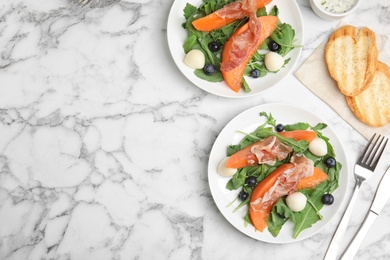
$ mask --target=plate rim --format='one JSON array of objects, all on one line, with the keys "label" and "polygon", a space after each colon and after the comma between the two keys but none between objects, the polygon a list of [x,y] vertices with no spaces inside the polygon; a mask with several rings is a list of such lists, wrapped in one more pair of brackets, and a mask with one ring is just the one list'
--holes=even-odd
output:
[{"label": "plate rim", "polygon": [[[285,103],[267,103],[259,105],[247,109],[239,113],[231,119],[228,122],[222,129],[215,140],[210,151],[207,170],[209,186],[213,200],[219,211],[228,222],[241,233],[256,240],[268,243],[277,244],[285,244],[297,242],[307,239],[322,231],[327,225],[329,225],[338,213],[343,207],[346,201],[348,191],[350,184],[350,168],[344,146],[336,134],[336,132],[325,120],[304,108],[296,105]],[[216,173],[216,165],[212,165],[212,155],[216,147],[217,142],[224,133],[224,131],[228,131],[230,125],[252,111],[257,110],[257,112],[265,111],[271,113],[270,109],[275,107],[285,107],[297,109],[303,111],[309,115],[319,120],[323,123],[326,123],[328,130],[335,138],[339,146],[340,150],[337,150],[337,156],[343,157],[342,164],[343,165],[340,173],[345,181],[344,186],[338,206],[334,213],[325,223],[310,234],[303,235],[302,233],[295,239],[291,236],[289,240],[278,241],[278,237],[272,237],[272,239],[263,239],[243,231],[244,227],[244,221],[242,221],[241,226],[236,226],[226,215],[222,205],[215,200],[217,187],[212,187],[213,181],[210,179],[213,178],[211,169],[214,168],[214,173]],[[237,214],[230,211],[230,215]],[[223,178],[218,175],[216,178]],[[234,139],[234,133],[231,137]],[[231,139],[229,143],[233,143]],[[339,188],[341,186],[339,181]],[[259,119],[259,125],[261,122]],[[334,146],[333,142],[331,146]],[[339,192],[337,189],[335,192]],[[251,226],[253,230],[255,228]],[[266,229],[264,232],[268,232]],[[317,222],[316,224],[322,222]],[[265,234],[258,232],[261,234]]]},{"label": "plate rim", "polygon": [[[300,34],[300,38],[297,38],[297,44],[302,46],[292,51],[289,55],[294,52],[297,53],[292,57],[296,59],[293,60],[288,71],[273,83],[271,82],[266,88],[259,91],[253,91],[253,87],[251,92],[247,93],[240,90],[238,94],[232,91],[226,90],[226,93],[218,93],[218,91],[214,91],[213,88],[204,87],[204,85],[215,84],[214,83],[199,79],[194,76],[189,77],[185,69],[189,70],[189,68],[185,68],[184,63],[179,61],[179,58],[174,55],[174,45],[170,36],[173,32],[172,24],[177,24],[172,22],[174,20],[174,16],[176,15],[181,3],[188,3],[202,0],[174,0],[169,12],[167,23],[167,36],[168,48],[172,58],[176,66],[184,77],[190,82],[197,87],[206,92],[220,97],[229,98],[245,98],[257,96],[264,93],[279,84],[284,80],[290,75],[291,75],[297,66],[300,57],[302,53],[304,38],[304,26],[302,14],[298,4],[296,1],[288,1],[288,3],[292,5],[297,13],[295,17],[297,21],[300,28],[299,31],[295,26],[294,28],[297,33],[297,29]],[[184,51],[182,57],[184,60]],[[200,81],[198,85],[197,83],[198,79]],[[184,65],[180,66],[181,62]],[[183,22],[185,21],[183,16]]]}]

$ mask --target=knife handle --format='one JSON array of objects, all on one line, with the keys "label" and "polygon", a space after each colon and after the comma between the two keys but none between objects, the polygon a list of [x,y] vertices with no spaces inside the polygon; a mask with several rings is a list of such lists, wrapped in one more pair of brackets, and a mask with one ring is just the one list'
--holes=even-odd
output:
[{"label": "knife handle", "polygon": [[370,210],[366,216],[364,221],[350,243],[349,244],[344,252],[341,257],[341,260],[352,260],[356,254],[358,250],[366,235],[375,221],[378,215]]}]

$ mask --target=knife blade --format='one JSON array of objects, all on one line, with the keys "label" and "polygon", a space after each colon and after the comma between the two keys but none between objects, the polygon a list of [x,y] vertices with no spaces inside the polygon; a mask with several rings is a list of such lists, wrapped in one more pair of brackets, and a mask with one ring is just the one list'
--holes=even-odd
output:
[{"label": "knife blade", "polygon": [[378,187],[373,201],[370,208],[365,218],[363,223],[348,246],[344,252],[341,257],[342,260],[346,260],[353,259],[357,252],[366,235],[375,221],[377,217],[380,213],[390,198],[390,166],[383,175]]},{"label": "knife blade", "polygon": [[370,210],[377,214],[379,214],[382,210],[390,197],[390,166],[384,174],[381,180],[378,188],[373,202],[371,206]]}]

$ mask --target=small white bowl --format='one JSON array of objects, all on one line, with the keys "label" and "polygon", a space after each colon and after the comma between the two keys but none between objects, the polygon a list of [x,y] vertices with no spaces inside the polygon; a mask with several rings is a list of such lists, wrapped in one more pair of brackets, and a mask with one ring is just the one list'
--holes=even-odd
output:
[{"label": "small white bowl", "polygon": [[348,10],[344,12],[340,13],[335,13],[325,10],[325,9],[321,3],[325,0],[310,0],[310,4],[314,12],[321,18],[325,20],[334,20],[341,19],[352,13],[357,9],[359,4],[360,4],[361,0],[356,0],[356,2],[354,6]]}]

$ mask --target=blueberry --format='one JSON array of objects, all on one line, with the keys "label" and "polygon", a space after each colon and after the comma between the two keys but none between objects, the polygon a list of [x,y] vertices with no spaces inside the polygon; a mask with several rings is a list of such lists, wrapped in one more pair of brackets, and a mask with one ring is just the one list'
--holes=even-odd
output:
[{"label": "blueberry", "polygon": [[210,50],[210,51],[215,52],[219,51],[221,47],[221,44],[215,41],[213,41],[209,43],[208,46]]},{"label": "blueberry", "polygon": [[257,182],[255,177],[253,176],[249,176],[246,180],[246,184],[247,186],[252,188],[253,187],[256,185],[256,181]]},{"label": "blueberry", "polygon": [[251,71],[251,74],[250,74],[252,78],[258,78],[260,75],[260,71],[256,69],[255,69]]},{"label": "blueberry", "polygon": [[269,50],[273,52],[276,52],[280,49],[280,45],[274,41],[272,40],[268,45]]},{"label": "blueberry", "polygon": [[238,196],[240,200],[244,201],[248,198],[249,194],[243,190],[241,190]]},{"label": "blueberry", "polygon": [[204,66],[203,70],[206,75],[210,75],[214,74],[216,70],[214,65],[212,64],[208,64]]},{"label": "blueberry", "polygon": [[282,124],[277,124],[275,128],[277,132],[281,132],[284,131],[284,125]]},{"label": "blueberry", "polygon": [[332,194],[324,194],[322,198],[322,200],[323,204],[328,205],[329,205],[333,204],[334,200],[334,198]]},{"label": "blueberry", "polygon": [[332,168],[336,166],[336,160],[332,157],[330,157],[326,159],[325,163],[327,167]]}]

